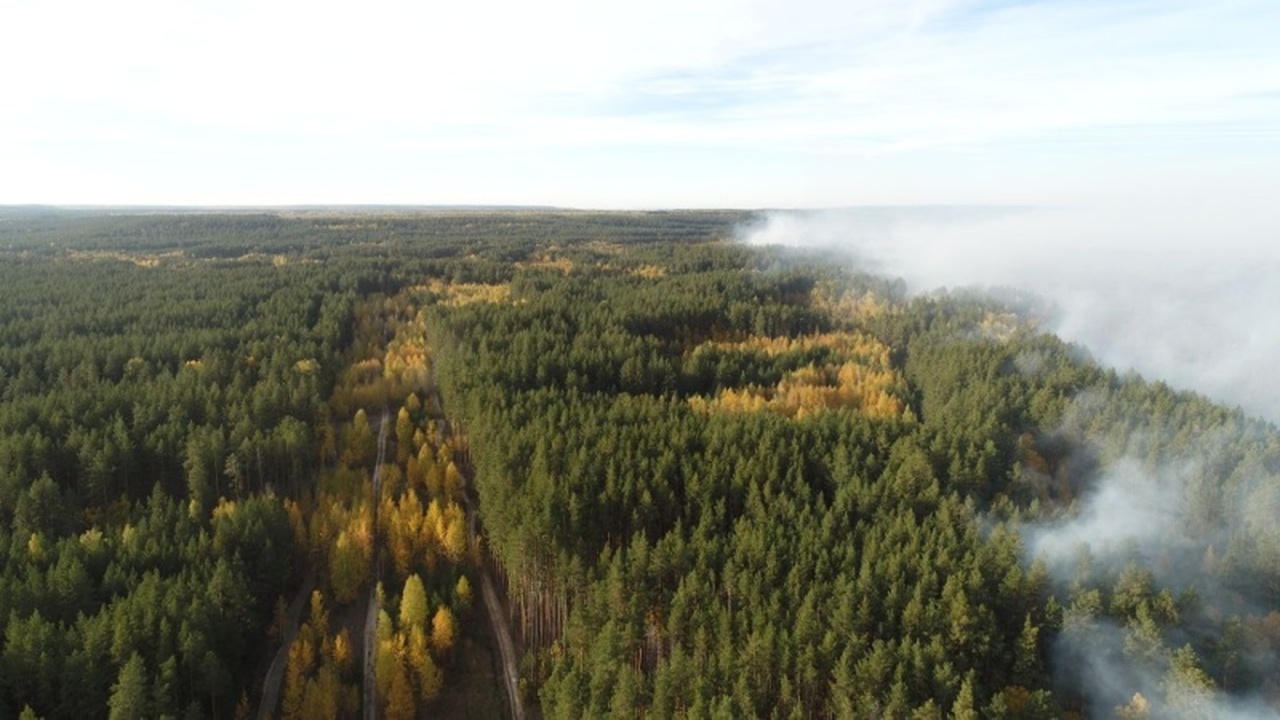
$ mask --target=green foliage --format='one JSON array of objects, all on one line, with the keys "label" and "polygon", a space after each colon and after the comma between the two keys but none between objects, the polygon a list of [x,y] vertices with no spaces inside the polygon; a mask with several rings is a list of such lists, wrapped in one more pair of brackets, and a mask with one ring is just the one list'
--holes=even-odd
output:
[{"label": "green foliage", "polygon": [[[1113,655],[1157,668],[1164,682],[1130,691],[1102,711],[1202,715],[1217,690],[1256,691],[1270,681],[1255,670],[1280,653],[1280,438],[1273,428],[1162,385],[1100,369],[1079,350],[1036,331],[1016,304],[958,293],[905,300],[899,283],[843,272],[832,258],[725,243],[747,213],[457,213],[413,215],[35,215],[0,223],[0,716],[228,715],[251,690],[274,600],[293,592],[295,558],[313,563],[337,607],[352,604],[370,582],[403,580],[397,623],[379,614],[376,696],[390,714],[410,716],[448,686],[448,654],[472,591],[463,511],[447,502],[474,492],[490,552],[504,573],[518,641],[527,652],[522,680],[548,716],[1038,718],[1088,710],[1082,689],[1048,671],[1050,648],[1115,632]],[[1167,549],[1081,556],[1075,579],[1055,585],[1044,566],[1027,566],[1018,526],[1067,518],[1105,471],[1125,459],[1152,473],[1179,464],[1177,510],[1187,541]],[[833,363],[831,346],[799,340],[836,331],[883,342],[895,402],[888,413],[835,405],[802,415],[710,410],[712,397],[763,398],[786,378]],[[283,709],[289,717],[354,712],[349,647],[337,651],[334,628],[309,627],[293,647]],[[394,450],[408,483],[389,482],[377,519],[364,499],[364,475],[377,453],[369,411],[411,395],[395,418]],[[407,317],[425,325],[432,357],[402,386],[372,354]],[[370,577],[392,511],[404,516],[393,579]],[[443,410],[461,442],[441,445]],[[1165,584],[1169,568],[1185,568],[1183,586]],[[1229,589],[1200,598],[1190,586]]]},{"label": "green foliage", "polygon": [[150,705],[148,701],[146,672],[142,658],[138,653],[134,653],[121,669],[117,682],[113,685],[108,705],[110,709],[109,718],[113,720],[127,720],[151,716]]},{"label": "green foliage", "polygon": [[[707,338],[764,334],[797,336],[860,320],[825,316],[808,297],[816,277],[794,268],[751,275],[708,267],[642,282],[630,277],[562,277],[512,285],[516,303],[437,307],[429,323],[445,404],[466,421],[491,546],[510,576],[524,643],[549,661],[541,697],[548,716],[604,715],[639,708],[665,717],[691,707],[740,716],[934,713],[955,703],[966,673],[977,673],[977,687],[999,689],[1025,676],[1041,683],[1046,676],[1034,637],[1024,637],[1023,620],[1033,614],[1042,589],[1021,574],[1015,539],[985,539],[976,528],[970,496],[1000,478],[1002,458],[990,424],[975,428],[957,468],[936,461],[938,429],[905,416],[878,419],[841,408],[799,420],[769,414],[697,413],[685,399],[735,387],[772,384],[806,358],[717,351],[689,353]],[[974,708],[990,702],[990,692],[969,699]],[[553,610],[567,600],[571,611],[562,619]]]}]

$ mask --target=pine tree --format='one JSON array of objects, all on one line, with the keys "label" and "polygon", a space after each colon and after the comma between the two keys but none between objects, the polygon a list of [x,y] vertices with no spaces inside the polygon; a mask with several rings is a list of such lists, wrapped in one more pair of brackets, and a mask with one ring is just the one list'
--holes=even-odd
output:
[{"label": "pine tree", "polygon": [[1164,678],[1165,700],[1173,718],[1200,718],[1211,717],[1217,689],[1210,677],[1200,668],[1198,658],[1189,644],[1173,653],[1168,670]]},{"label": "pine tree", "polygon": [[151,709],[148,700],[148,685],[143,658],[135,652],[121,669],[116,683],[112,686],[110,698],[108,703],[110,720],[131,720],[150,716]]},{"label": "pine tree", "polygon": [[952,707],[950,716],[952,720],[978,720],[978,715],[975,707],[974,676],[972,670],[964,679]]},{"label": "pine tree", "polygon": [[1023,628],[1020,634],[1015,650],[1013,673],[1013,683],[1028,688],[1038,687],[1038,680],[1040,661],[1037,641],[1039,630],[1032,622],[1030,614],[1025,617]]}]

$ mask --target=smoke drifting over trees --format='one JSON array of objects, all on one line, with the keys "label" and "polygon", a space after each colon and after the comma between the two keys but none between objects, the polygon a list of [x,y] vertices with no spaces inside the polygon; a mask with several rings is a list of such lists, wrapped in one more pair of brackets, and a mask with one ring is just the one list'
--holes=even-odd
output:
[{"label": "smoke drifting over trees", "polygon": [[[1278,541],[1275,527],[1258,523],[1261,510],[1248,502],[1258,499],[1263,479],[1251,478],[1239,492],[1228,486],[1210,521],[1196,504],[1210,472],[1203,455],[1154,467],[1128,456],[1111,463],[1088,495],[1059,519],[1032,522],[1021,528],[1028,559],[1043,562],[1060,593],[1071,599],[1052,650],[1059,685],[1083,695],[1097,716],[1107,716],[1112,708],[1149,704],[1154,715],[1252,719],[1279,717],[1255,692],[1232,694],[1243,683],[1228,676],[1267,678],[1277,659],[1273,652],[1241,652],[1243,624],[1237,620],[1223,621],[1223,612],[1264,619],[1268,611],[1247,588],[1259,581],[1251,566],[1256,556],[1243,557],[1231,538],[1249,536],[1271,546]],[[1198,640],[1217,649],[1216,657],[1198,658],[1189,647]],[[1206,660],[1219,672],[1216,678],[1206,675],[1198,664]]]},{"label": "smoke drifting over trees", "polygon": [[[1280,509],[1280,479],[1266,425],[1223,414],[1189,422],[1166,415],[1175,394],[1161,385],[1148,397],[1134,377],[1125,376],[1105,392],[1083,391],[1072,399],[1059,425],[1027,443],[1060,448],[1057,459],[1027,461],[1013,487],[1071,486],[1046,506],[1034,505],[1017,524],[1027,562],[1043,565],[1062,604],[1051,654],[1057,692],[1095,717],[1214,717],[1238,720],[1276,717],[1274,626],[1280,626],[1274,603],[1280,595],[1280,534],[1274,526]],[[948,288],[1006,288],[1030,293],[1043,328],[1086,347],[1102,364],[1206,395],[1274,423],[1280,418],[1280,390],[1270,372],[1280,350],[1278,254],[1246,226],[1260,219],[1235,217],[1225,208],[1178,211],[1147,227],[1134,227],[1133,214],[1107,209],[941,208],[876,208],[770,214],[743,232],[746,242],[822,248],[845,252],[862,268],[903,278],[913,294]],[[1029,376],[1041,371],[1036,357],[1017,361],[1018,371]]]},{"label": "smoke drifting over trees", "polygon": [[1069,341],[1083,344],[1105,364],[1201,393],[1275,422],[1280,421],[1280,385],[1272,381],[1270,369],[1280,352],[1280,281],[1280,249],[1264,228],[1280,226],[1279,212],[1242,204],[1200,204],[1177,207],[1146,207],[1140,203],[1084,208],[997,208],[987,207],[859,208],[811,212],[775,212],[742,232],[749,243],[820,247],[845,251],[870,269],[904,278],[913,293],[944,287],[997,286],[1030,291],[1053,304],[1048,328]]}]

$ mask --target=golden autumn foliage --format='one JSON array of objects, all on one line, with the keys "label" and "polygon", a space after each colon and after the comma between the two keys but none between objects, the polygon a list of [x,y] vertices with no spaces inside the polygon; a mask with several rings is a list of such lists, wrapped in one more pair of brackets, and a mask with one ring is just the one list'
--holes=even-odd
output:
[{"label": "golden autumn foliage", "polygon": [[446,558],[455,565],[465,559],[467,548],[466,521],[465,513],[457,503],[449,502],[442,506],[439,500],[433,500],[428,508],[427,521],[431,526],[440,548]]},{"label": "golden autumn foliage", "polygon": [[383,362],[383,378],[400,380],[402,388],[417,389],[423,387],[431,369],[429,356],[430,352],[423,335],[419,334],[415,339],[403,339],[399,336],[388,345]]},{"label": "golden autumn foliage", "polygon": [[404,462],[404,472],[406,488],[415,490],[424,487],[425,476],[422,465],[416,455],[410,455]]},{"label": "golden autumn foliage", "polygon": [[772,338],[755,336],[734,342],[710,342],[705,344],[724,350],[750,351],[773,355],[825,348],[831,351],[826,362],[820,365],[813,363],[788,373],[773,387],[724,388],[714,398],[696,397],[690,399],[691,407],[701,412],[771,412],[798,419],[826,410],[842,408],[854,409],[872,417],[893,417],[901,414],[905,406],[898,393],[904,382],[891,365],[888,347],[868,335],[857,332],[837,332],[794,338]]},{"label": "golden autumn foliage", "polygon": [[332,644],[332,662],[342,678],[352,678],[355,674],[355,653],[350,638],[350,633],[344,627],[335,638]]},{"label": "golden autumn foliage", "polygon": [[377,451],[376,437],[364,408],[362,408],[356,411],[351,422],[343,428],[341,435],[341,442],[342,448],[340,461],[347,466],[354,468],[362,468],[371,466],[375,459]]},{"label": "golden autumn foliage", "polygon": [[384,701],[388,697],[394,674],[398,672],[403,672],[403,666],[400,660],[397,640],[394,635],[386,639],[381,639],[381,633],[375,652],[374,663],[375,695]]},{"label": "golden autumn foliage", "polygon": [[363,557],[359,545],[344,531],[340,531],[330,555],[330,580],[337,601],[344,605],[354,602],[368,575],[368,566]]},{"label": "golden autumn foliage", "polygon": [[[393,639],[394,631],[394,627],[392,619],[385,609],[380,609],[377,616],[375,628],[375,635],[379,643],[387,642]],[[379,591],[381,591],[381,583],[379,583]]]},{"label": "golden autumn foliage", "polygon": [[383,498],[392,498],[400,496],[404,491],[405,478],[400,466],[395,464],[388,463],[381,466],[381,490]]},{"label": "golden autumn foliage", "polygon": [[281,710],[281,717],[287,720],[303,717],[303,703],[307,677],[310,673],[314,655],[313,648],[304,636],[300,633],[289,649],[285,673]]},{"label": "golden autumn foliage", "polygon": [[314,590],[311,595],[310,599],[309,616],[309,623],[323,642],[328,642],[329,620],[328,611],[324,603],[323,593],[319,590]]},{"label": "golden autumn foliage", "polygon": [[401,407],[397,414],[395,423],[396,455],[396,462],[403,464],[413,455],[414,450],[412,442],[414,429],[412,423],[409,410],[405,407]]},{"label": "golden autumn foliage", "polygon": [[555,255],[554,248],[534,256],[531,260],[513,263],[518,268],[533,268],[558,270],[564,274],[569,274],[575,267],[575,263],[570,259]]},{"label": "golden autumn foliage", "polygon": [[426,702],[430,702],[439,696],[443,689],[443,675],[430,653],[425,631],[421,628],[414,628],[409,631],[409,637],[406,649],[409,667],[413,670],[416,676],[419,696]]},{"label": "golden autumn foliage", "polygon": [[417,574],[412,574],[406,581],[400,604],[399,626],[402,630],[425,627],[428,611],[428,602],[423,582]]},{"label": "golden autumn foliage", "polygon": [[455,595],[457,599],[457,605],[464,612],[471,607],[473,600],[473,592],[471,584],[467,577],[463,574],[459,579],[455,586]]},{"label": "golden autumn foliage", "polygon": [[396,661],[390,671],[391,675],[388,685],[385,708],[385,717],[391,720],[412,720],[416,716],[417,708],[412,686],[406,669],[403,663]]},{"label": "golden autumn foliage", "polygon": [[452,652],[457,635],[456,620],[452,612],[446,607],[442,605],[437,610],[432,621],[431,646],[437,658],[447,658]]},{"label": "golden autumn foliage", "polygon": [[818,283],[811,293],[811,302],[814,307],[826,311],[835,318],[864,318],[882,314],[892,305],[889,299],[880,296],[870,290],[860,292],[848,290],[838,290],[826,283]]},{"label": "golden autumn foliage", "polygon": [[[379,308],[372,303],[360,307],[356,313],[357,337],[355,344],[356,357],[341,375],[333,393],[330,404],[339,415],[357,408],[376,408],[389,405],[428,386],[431,372],[430,349],[426,341],[425,324],[422,314],[410,302],[411,292],[405,292],[387,301],[388,307]],[[383,340],[388,327],[393,333],[389,342]]]},{"label": "golden autumn foliage", "polygon": [[[328,620],[321,593],[317,590],[311,597],[311,620],[302,625],[288,652],[281,705],[281,718],[300,718],[352,716],[359,710],[359,687],[353,683],[344,683],[344,675],[352,674],[343,665],[350,666],[350,640],[345,628],[335,639],[327,635]],[[339,661],[338,653],[345,653],[348,659]]]},{"label": "golden autumn foliage", "polygon": [[[830,349],[833,355],[845,358],[856,358],[886,366],[889,361],[889,348],[874,337],[857,331],[843,331],[792,337],[770,337],[753,335],[743,339],[728,341],[709,341],[704,345],[725,350],[748,351],[758,351],[768,355],[777,355],[820,348]],[[695,348],[693,352],[697,353],[700,348]]]},{"label": "golden autumn foliage", "polygon": [[320,667],[315,676],[307,681],[304,691],[302,707],[302,718],[338,717],[342,703],[344,693],[337,672],[330,664],[326,663]]},{"label": "golden autumn foliage", "polygon": [[[379,508],[379,522],[396,577],[407,577],[424,554],[422,548],[423,541],[421,530],[423,514],[415,493],[407,493],[399,505],[389,498],[384,499]],[[402,512],[401,505],[407,506]]]},{"label": "golden autumn foliage", "polygon": [[[459,564],[469,560],[466,512],[460,503],[466,482],[457,438],[447,437],[437,420],[438,400],[423,391],[431,365],[421,315],[404,293],[381,303],[381,317],[368,306],[359,313],[356,345],[363,358],[355,361],[339,378],[341,400],[332,406],[337,417],[351,420],[325,423],[334,437],[325,459],[338,464],[322,470],[313,498],[287,505],[293,534],[321,571],[322,589],[313,595],[310,622],[304,625],[287,689],[291,717],[349,715],[359,709],[360,649],[352,645],[350,627],[331,627],[326,601],[347,607],[367,593],[375,555],[382,554],[392,587],[403,582],[396,621],[388,614],[379,583],[375,601],[379,605],[374,665],[376,684],[369,691],[387,717],[414,717],[445,689],[441,662],[453,651],[460,631],[454,607],[432,607],[428,597],[439,593],[464,608],[472,602],[472,588],[465,576],[455,583],[435,574],[442,563]],[[404,398],[400,408],[392,404],[394,425],[388,428],[388,454],[381,470],[381,494],[373,497],[372,464],[378,453],[376,418],[384,396]],[[454,296],[472,302],[486,294],[473,287],[474,293]],[[233,504],[219,508],[219,513],[235,513]],[[345,613],[334,609],[334,622]],[[386,342],[385,329],[394,331]]]},{"label": "golden autumn foliage", "polygon": [[[420,464],[423,474],[423,485],[426,495],[430,499],[435,499],[444,496],[444,486],[445,468],[441,466],[439,462],[433,461],[429,464],[425,464],[420,459]],[[429,445],[424,445],[423,448],[429,448]]]},{"label": "golden autumn foliage", "polygon": [[313,502],[314,508],[306,525],[306,542],[304,546],[309,548],[312,556],[322,566],[333,561],[332,555],[337,545],[339,536],[344,536],[343,545],[354,550],[361,562],[369,564],[373,557],[373,533],[371,508],[363,500],[359,491],[367,482],[363,473],[345,473],[332,477],[335,485],[354,484],[356,487],[337,487],[319,492]]},{"label": "golden autumn foliage", "polygon": [[443,481],[443,493],[445,497],[452,501],[460,500],[463,488],[463,481],[461,473],[454,463],[451,460],[445,467]]},{"label": "golden autumn foliage", "polygon": [[428,283],[416,289],[429,292],[440,298],[441,303],[450,306],[457,306],[480,302],[495,303],[495,304],[508,302],[510,295],[510,286],[506,284],[456,283],[448,283],[442,280],[433,278]]}]

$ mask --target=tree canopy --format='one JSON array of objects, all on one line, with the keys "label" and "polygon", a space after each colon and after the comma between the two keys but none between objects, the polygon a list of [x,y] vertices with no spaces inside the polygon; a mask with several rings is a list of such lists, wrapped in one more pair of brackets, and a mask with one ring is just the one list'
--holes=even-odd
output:
[{"label": "tree canopy", "polygon": [[[276,715],[353,717],[370,700],[387,716],[424,717],[446,704],[482,608],[482,573],[494,573],[521,651],[521,686],[547,717],[662,716],[927,718],[1199,717],[1239,699],[1277,708],[1274,660],[1280,653],[1280,433],[1271,425],[1137,375],[1116,373],[1042,330],[1022,299],[955,292],[906,297],[900,282],[858,272],[851,260],[804,250],[743,247],[730,239],[747,212],[585,213],[536,212],[151,214],[37,213],[0,221],[0,590],[0,714],[52,717],[233,716],[253,709],[278,648],[284,664]],[[1142,516],[1144,532],[1105,534],[1084,520]],[[366,638],[374,654],[368,688],[362,666]]]}]

